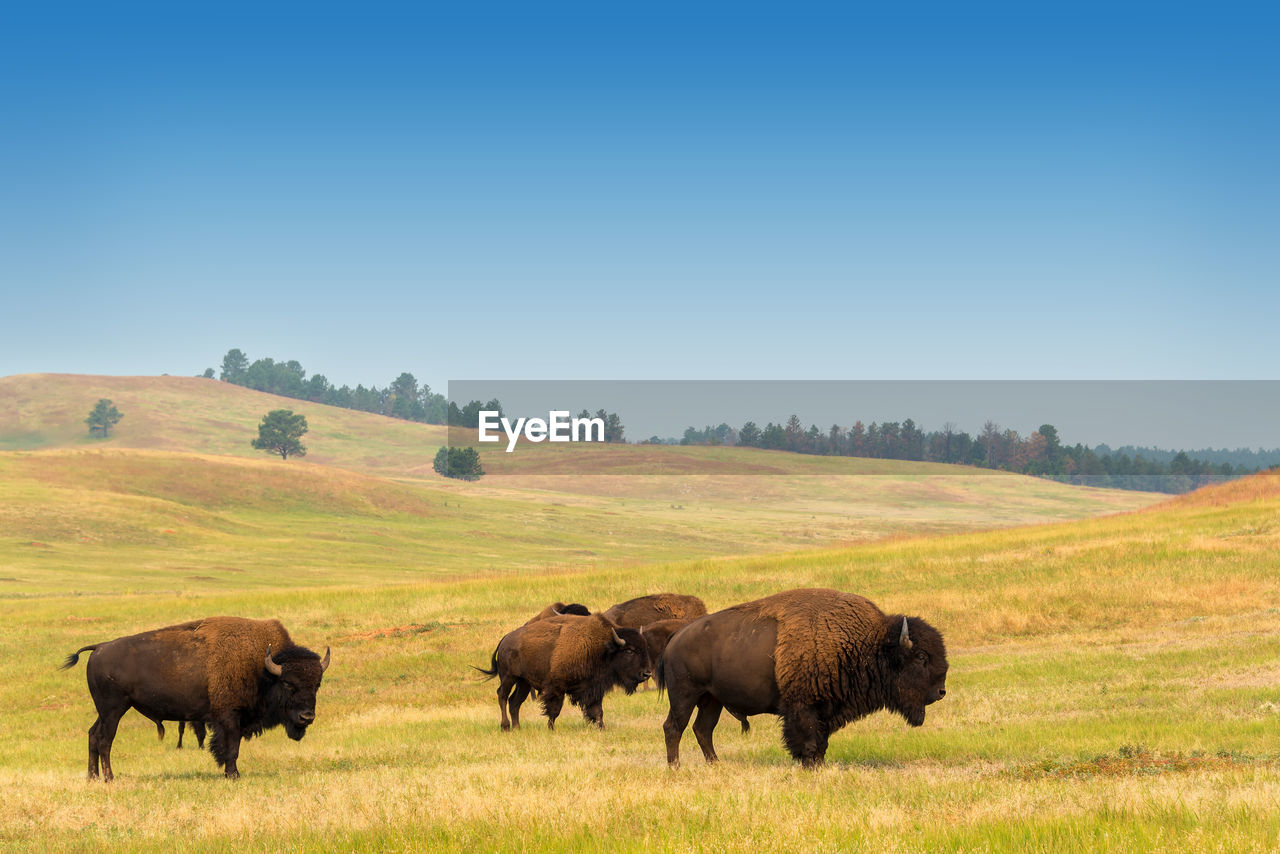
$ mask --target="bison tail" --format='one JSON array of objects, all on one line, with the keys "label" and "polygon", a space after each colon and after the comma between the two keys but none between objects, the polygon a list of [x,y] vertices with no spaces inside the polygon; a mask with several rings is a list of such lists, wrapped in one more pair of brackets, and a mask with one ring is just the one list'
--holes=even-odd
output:
[{"label": "bison tail", "polygon": [[64,670],[75,666],[78,662],[80,654],[86,651],[94,651],[102,644],[96,644],[83,647],[67,657],[59,668]]},{"label": "bison tail", "polygon": [[665,676],[665,656],[660,656],[655,666],[654,678],[657,686],[658,694],[659,700],[666,687]]},{"label": "bison tail", "polygon": [[498,673],[498,669],[496,661],[496,651],[491,657],[491,665],[490,669],[484,669],[473,666],[471,667],[486,676],[486,681],[495,677]]}]

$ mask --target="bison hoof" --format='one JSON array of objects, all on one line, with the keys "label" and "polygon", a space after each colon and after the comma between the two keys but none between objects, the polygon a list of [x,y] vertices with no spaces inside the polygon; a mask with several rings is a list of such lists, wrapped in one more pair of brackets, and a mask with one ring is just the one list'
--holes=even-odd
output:
[{"label": "bison hoof", "polygon": [[226,778],[232,780],[239,779],[240,773],[236,770],[227,770],[225,773]]},{"label": "bison hoof", "polygon": [[500,727],[502,731],[508,731],[511,729],[511,725],[508,723],[501,723]]}]

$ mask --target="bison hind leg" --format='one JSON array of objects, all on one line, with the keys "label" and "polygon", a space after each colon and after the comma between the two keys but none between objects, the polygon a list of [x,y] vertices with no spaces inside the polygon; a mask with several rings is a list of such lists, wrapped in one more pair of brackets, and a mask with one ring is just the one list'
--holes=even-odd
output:
[{"label": "bison hind leg", "polygon": [[518,682],[517,678],[505,673],[501,675],[497,691],[497,697],[500,710],[500,728],[504,731],[511,730],[511,724],[508,715],[508,699]]},{"label": "bison hind leg", "polygon": [[510,714],[511,728],[516,729],[520,728],[519,713],[522,705],[528,696],[531,690],[530,684],[523,680],[518,680],[508,700]]},{"label": "bison hind leg", "polygon": [[98,736],[101,729],[101,715],[95,721],[88,731],[88,768],[87,777],[91,780],[99,778],[99,759]]},{"label": "bison hind leg", "polygon": [[697,704],[697,716],[694,721],[692,729],[707,762],[713,763],[719,760],[715,751],[713,743],[713,732],[719,720],[723,707],[717,699],[709,694],[704,694]]}]

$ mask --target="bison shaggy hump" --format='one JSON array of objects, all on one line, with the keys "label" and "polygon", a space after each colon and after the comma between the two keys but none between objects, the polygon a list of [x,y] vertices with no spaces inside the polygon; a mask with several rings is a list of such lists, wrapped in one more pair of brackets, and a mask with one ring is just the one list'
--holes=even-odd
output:
[{"label": "bison shaggy hump", "polygon": [[604,612],[604,616],[618,626],[634,628],[640,628],[656,622],[672,619],[691,620],[707,614],[706,606],[700,598],[690,595],[670,593],[658,593],[635,598],[615,605]]},{"label": "bison shaggy hump", "polygon": [[672,637],[658,666],[659,688],[667,687],[672,708],[664,725],[669,763],[679,765],[679,741],[695,707],[699,712],[693,728],[707,761],[716,761],[711,736],[723,708],[738,718],[768,712],[782,717],[784,742],[794,757],[811,766],[823,762],[829,736],[845,724],[884,708],[901,714],[913,727],[923,724],[926,706],[945,696],[946,654],[942,636],[921,618],[886,614],[864,597],[829,589],[799,589],[738,605],[693,621]]}]

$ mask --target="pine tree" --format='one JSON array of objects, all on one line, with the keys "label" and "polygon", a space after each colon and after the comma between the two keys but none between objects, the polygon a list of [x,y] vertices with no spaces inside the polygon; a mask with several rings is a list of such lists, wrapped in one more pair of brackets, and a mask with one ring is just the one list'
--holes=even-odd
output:
[{"label": "pine tree", "polygon": [[307,448],[298,441],[309,430],[305,416],[284,409],[269,411],[258,428],[259,434],[258,438],[251,440],[251,446],[257,449],[280,454],[283,460],[291,456],[305,456]]},{"label": "pine tree", "polygon": [[91,435],[100,429],[105,439],[109,434],[109,429],[117,423],[123,416],[110,399],[99,399],[96,405],[85,420],[89,427],[89,431]]}]

